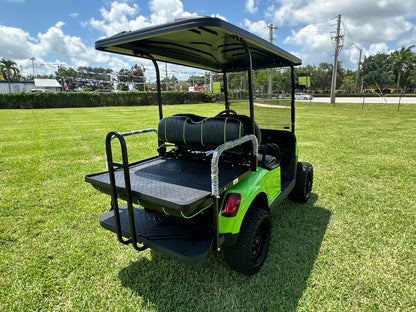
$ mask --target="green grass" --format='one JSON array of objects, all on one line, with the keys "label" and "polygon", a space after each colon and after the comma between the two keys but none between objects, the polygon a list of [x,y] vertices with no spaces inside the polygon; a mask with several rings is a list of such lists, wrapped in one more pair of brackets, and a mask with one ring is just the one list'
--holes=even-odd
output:
[{"label": "green grass", "polygon": [[[122,107],[34,110],[0,110],[0,311],[305,311],[415,311],[416,303],[416,144],[416,105],[402,105],[398,113],[395,105],[367,104],[363,111],[360,104],[339,104],[335,109],[328,104],[299,104],[297,112],[297,132],[301,160],[311,162],[315,169],[315,182],[311,203],[297,204],[287,201],[273,212],[272,244],[264,267],[256,276],[246,277],[228,269],[221,254],[212,254],[207,261],[196,265],[184,265],[150,250],[140,253],[118,243],[116,237],[99,226],[98,217],[109,209],[109,198],[95,190],[82,180],[85,174],[105,170],[104,139],[109,130],[125,131],[157,126],[157,107]],[[132,139],[132,160],[148,157],[154,152],[156,141],[153,133],[140,137],[141,144]],[[192,106],[166,106],[165,115],[192,109],[197,114],[212,115],[223,108],[218,105],[196,105]],[[260,124],[270,124],[278,109],[255,107]]]}]

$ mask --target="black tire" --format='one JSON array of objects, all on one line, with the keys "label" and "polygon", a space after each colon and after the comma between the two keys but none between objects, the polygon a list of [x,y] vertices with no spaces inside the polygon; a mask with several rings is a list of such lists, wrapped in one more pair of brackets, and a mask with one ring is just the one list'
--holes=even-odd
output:
[{"label": "black tire", "polygon": [[289,195],[289,198],[294,201],[301,202],[307,202],[311,195],[313,184],[313,167],[310,163],[304,162],[298,162],[297,165],[296,183],[294,188]]},{"label": "black tire", "polygon": [[263,209],[255,207],[250,207],[243,221],[238,239],[235,245],[224,248],[225,259],[230,267],[236,271],[248,275],[252,275],[258,272],[264,263],[269,248],[271,235],[271,222],[270,213]]}]

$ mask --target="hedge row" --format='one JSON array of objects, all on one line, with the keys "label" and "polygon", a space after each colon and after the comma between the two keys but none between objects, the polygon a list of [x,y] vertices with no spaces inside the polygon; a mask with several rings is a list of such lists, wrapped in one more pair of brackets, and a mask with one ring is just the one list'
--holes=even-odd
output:
[{"label": "hedge row", "polygon": [[[134,106],[157,105],[157,92],[123,92],[113,93],[81,92],[77,93],[71,92],[63,92],[53,93],[49,92],[41,93],[0,93],[0,109],[22,109],[45,108],[87,107],[122,106]],[[177,92],[162,92],[162,104],[190,104],[215,102],[219,100],[219,94],[215,94],[208,92]]]}]

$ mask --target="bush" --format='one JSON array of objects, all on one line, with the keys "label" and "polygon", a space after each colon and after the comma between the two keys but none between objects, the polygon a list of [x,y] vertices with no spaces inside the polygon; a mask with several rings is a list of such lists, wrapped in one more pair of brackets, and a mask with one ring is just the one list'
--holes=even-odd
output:
[{"label": "bush", "polygon": [[[40,93],[27,93],[23,92],[17,93],[0,93],[0,109],[25,109],[48,108],[88,107],[121,106],[134,106],[157,105],[157,92],[148,91],[150,92],[125,92],[109,93],[87,92],[62,92],[54,93],[50,92]],[[207,92],[181,92],[169,91],[167,92],[162,92],[162,104],[184,104],[211,103],[219,100],[220,95]]]}]

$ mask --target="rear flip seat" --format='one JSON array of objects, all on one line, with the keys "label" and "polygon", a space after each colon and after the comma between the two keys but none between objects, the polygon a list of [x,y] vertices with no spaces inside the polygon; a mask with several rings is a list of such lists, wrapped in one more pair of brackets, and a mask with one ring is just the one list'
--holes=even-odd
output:
[{"label": "rear flip seat", "polygon": [[201,119],[197,116],[189,115],[176,115],[164,118],[159,121],[158,130],[158,137],[160,141],[182,145],[187,145],[196,149],[202,149],[206,147],[214,148],[224,143],[240,138],[244,135],[244,128],[243,124],[240,120],[230,117],[213,117]]}]

